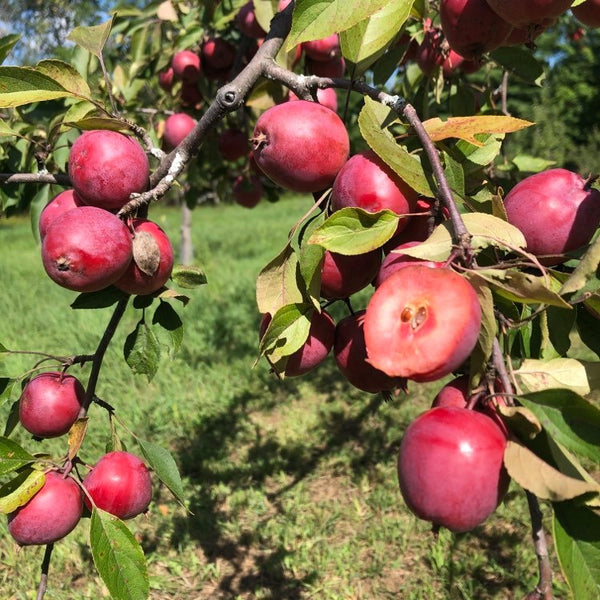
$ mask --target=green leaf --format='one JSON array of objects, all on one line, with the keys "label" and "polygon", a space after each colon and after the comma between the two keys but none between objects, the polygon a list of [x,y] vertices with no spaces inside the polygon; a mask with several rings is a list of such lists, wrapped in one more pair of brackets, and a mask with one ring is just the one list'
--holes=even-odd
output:
[{"label": "green leaf", "polygon": [[359,115],[358,123],[362,137],[379,157],[411,187],[419,193],[427,197],[434,198],[435,194],[424,171],[418,156],[409,153],[404,147],[397,144],[392,134],[384,126],[397,119],[397,115],[389,108],[371,99],[366,96],[364,105]]},{"label": "green leaf", "polygon": [[565,389],[549,390],[519,396],[519,402],[531,410],[536,416],[548,434],[568,450],[596,461],[600,464],[600,410],[573,391]]},{"label": "green leaf", "polygon": [[64,119],[62,124],[85,130],[94,130],[99,129],[126,132],[130,130],[129,126],[121,120],[113,118],[94,116],[86,117],[75,121]]},{"label": "green leaf", "polygon": [[27,464],[34,462],[35,458],[21,447],[19,444],[5,437],[0,437],[0,476],[10,472],[14,471]]},{"label": "green leaf", "polygon": [[0,64],[4,61],[12,49],[19,40],[21,36],[17,34],[8,34],[0,38]]},{"label": "green leaf", "polygon": [[308,337],[313,306],[308,304],[291,304],[282,307],[274,314],[260,342],[259,349],[259,356],[265,355],[274,363],[292,354],[302,347]]},{"label": "green leaf", "polygon": [[584,395],[590,392],[585,366],[577,360],[570,358],[556,358],[548,361],[532,359],[526,359],[517,370],[513,372],[519,385],[526,393],[552,389],[569,389],[578,394]]},{"label": "green leaf", "polygon": [[560,291],[561,295],[575,292],[581,290],[586,285],[589,280],[595,278],[598,267],[600,263],[600,237],[598,237],[586,252],[571,275],[564,283]]},{"label": "green leaf", "polygon": [[37,243],[40,243],[39,222],[40,214],[50,199],[51,185],[43,185],[31,200],[29,214],[30,212],[30,222],[33,236]]},{"label": "green leaf", "polygon": [[303,41],[315,40],[324,38],[335,33],[341,32],[368,18],[386,5],[390,0],[304,0],[296,3],[293,15],[292,27],[286,42],[286,50],[290,50]]},{"label": "green leaf", "polygon": [[168,302],[161,301],[154,313],[152,323],[159,326],[168,333],[171,343],[171,354],[174,355],[180,348],[183,340],[184,330],[182,321],[175,309]]},{"label": "green leaf", "polygon": [[72,309],[98,309],[110,307],[126,297],[127,294],[113,286],[110,286],[102,290],[95,292],[85,292],[78,295],[74,301],[70,305]]},{"label": "green leaf", "polygon": [[481,308],[482,316],[481,325],[476,346],[470,357],[470,373],[476,373],[483,372],[492,352],[493,342],[497,333],[497,324],[494,310],[493,295],[488,285],[484,282],[475,278],[468,277],[469,281],[472,285],[477,294]]},{"label": "green leaf", "polygon": [[90,99],[91,93],[89,86],[76,69],[67,63],[54,59],[48,59],[40,62],[36,65],[36,70],[54,80],[62,86],[66,90],[70,92],[73,96],[85,99]]},{"label": "green leaf", "polygon": [[501,150],[505,134],[477,134],[477,145],[471,143],[464,140],[459,140],[453,148],[453,153],[463,159],[459,162],[469,162],[479,167],[488,165],[498,156]]},{"label": "green leaf", "polygon": [[169,451],[156,444],[138,438],[137,440],[144,456],[158,477],[168,488],[182,505],[184,505],[184,492],[180,474],[174,459]]},{"label": "green leaf", "polygon": [[31,103],[73,96],[73,93],[66,89],[51,77],[30,67],[0,67],[0,108],[16,107]]},{"label": "green leaf", "polygon": [[600,596],[600,516],[586,508],[578,506],[573,502],[554,504],[553,535],[557,554],[561,569],[570,588],[573,598],[577,600],[598,600]]},{"label": "green leaf", "polygon": [[171,274],[171,278],[175,284],[182,288],[191,289],[207,283],[206,275],[200,267],[187,265],[175,265]]},{"label": "green leaf", "polygon": [[114,600],[146,600],[149,595],[149,583],[145,558],[141,547],[126,525],[116,517],[95,507],[92,511],[90,530],[90,542],[93,559],[99,573]]},{"label": "green leaf", "polygon": [[75,43],[99,58],[111,31],[115,15],[114,13],[107,21],[99,25],[86,27],[82,26],[74,28],[66,38]]},{"label": "green leaf", "polygon": [[265,266],[258,275],[256,287],[256,298],[259,312],[263,314],[273,314],[283,306],[302,303],[304,298],[302,293],[297,254],[290,245],[286,244],[282,251]]},{"label": "green leaf", "polygon": [[128,335],[125,342],[124,351],[125,360],[135,374],[145,374],[150,382],[158,370],[160,355],[160,345],[152,330],[142,318],[138,323],[134,331]]},{"label": "green leaf", "polygon": [[588,494],[600,494],[600,485],[594,482],[586,481],[563,474],[540,458],[525,446],[515,441],[508,440],[504,456],[504,464],[508,473],[513,480],[525,489],[542,499],[560,502]]},{"label": "green leaf", "polygon": [[524,80],[530,83],[536,83],[543,74],[544,70],[543,65],[535,59],[530,50],[517,46],[499,48],[491,53],[492,58],[501,66],[505,68],[511,73]]},{"label": "green leaf", "polygon": [[308,296],[317,310],[320,310],[320,301],[321,275],[325,249],[321,245],[305,243],[300,249],[299,266],[302,279],[306,286],[306,291]]},{"label": "green leaf", "polygon": [[353,76],[359,76],[381,56],[397,35],[400,29],[409,16],[414,0],[390,0],[384,7],[340,34],[341,47],[344,58],[357,66]]},{"label": "green leaf", "polygon": [[330,251],[345,255],[359,255],[377,249],[386,243],[395,234],[398,224],[399,216],[389,210],[385,210],[375,213],[371,213],[359,208],[347,207],[334,212],[326,221],[313,232],[308,241],[309,244],[318,244]]},{"label": "green leaf", "polygon": [[43,471],[36,469],[26,469],[12,480],[0,488],[0,513],[7,514],[12,512],[25,504],[41,489],[45,482],[46,476]]},{"label": "green leaf", "polygon": [[556,164],[556,161],[533,156],[519,154],[512,159],[512,162],[521,173],[537,173],[548,169]]}]

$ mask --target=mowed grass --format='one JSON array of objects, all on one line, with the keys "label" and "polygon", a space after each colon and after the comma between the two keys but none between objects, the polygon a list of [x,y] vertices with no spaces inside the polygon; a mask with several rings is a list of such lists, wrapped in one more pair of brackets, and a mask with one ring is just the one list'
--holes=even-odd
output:
[{"label": "mowed grass", "polygon": [[[130,307],[107,354],[97,391],[136,435],[170,449],[181,471],[189,511],[184,510],[158,481],[149,513],[128,523],[147,553],[152,599],[408,599],[519,599],[536,584],[537,574],[523,493],[513,487],[495,515],[471,534],[455,535],[442,531],[436,539],[428,525],[414,518],[404,505],[397,486],[396,456],[404,427],[428,405],[443,382],[415,387],[389,401],[353,389],[339,374],[332,358],[304,378],[277,381],[262,360],[255,368],[259,318],[255,301],[255,279],[261,267],[281,250],[290,227],[310,207],[310,198],[285,198],[276,204],[261,203],[252,211],[229,205],[200,208],[193,213],[195,257],[207,274],[209,284],[188,292],[191,300],[187,308],[174,303],[185,324],[184,346],[172,360],[166,354],[153,381],[132,374],[123,359],[123,343],[141,315]],[[12,350],[35,350],[62,356],[93,352],[112,310],[76,311],[68,307],[77,294],[59,288],[46,277],[27,219],[0,220],[0,273],[3,312],[0,342]],[[55,546],[46,598],[77,600],[109,597],[96,573],[87,541],[89,521],[83,520],[72,535]],[[5,518],[0,520],[0,598],[10,600],[35,598],[43,548],[17,549],[7,534]],[[102,454],[110,433],[105,411],[96,406],[91,409],[89,432],[80,456],[91,464]],[[12,436],[31,450],[60,456],[66,450],[66,439],[33,442],[19,426]],[[179,236],[179,211],[154,205],[150,215],[177,241]],[[13,354],[0,363],[1,375],[17,376],[35,365],[37,357]],[[129,450],[136,452],[135,439],[123,428],[118,430]],[[565,585],[557,584],[556,598],[567,598]],[[9,413],[10,401],[0,408],[3,421]],[[71,370],[85,380],[89,368]],[[337,317],[344,315],[344,306],[332,307]]]}]

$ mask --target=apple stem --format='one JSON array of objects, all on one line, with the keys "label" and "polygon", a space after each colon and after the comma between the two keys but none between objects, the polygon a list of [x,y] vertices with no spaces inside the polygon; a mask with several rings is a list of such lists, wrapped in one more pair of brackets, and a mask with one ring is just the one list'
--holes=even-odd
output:
[{"label": "apple stem", "polygon": [[532,524],[532,536],[534,543],[539,569],[539,580],[534,590],[526,596],[526,600],[553,600],[552,583],[552,571],[550,563],[546,539],[542,521],[543,516],[536,496],[530,492],[526,491],[526,495]]},{"label": "apple stem", "polygon": [[47,588],[48,576],[52,552],[55,544],[51,543],[46,545],[43,559],[41,567],[41,574],[36,597],[36,600],[41,600],[44,598]]},{"label": "apple stem", "polygon": [[583,189],[588,192],[592,187],[593,184],[597,181],[600,176],[600,175],[595,175],[589,174],[584,183]]}]

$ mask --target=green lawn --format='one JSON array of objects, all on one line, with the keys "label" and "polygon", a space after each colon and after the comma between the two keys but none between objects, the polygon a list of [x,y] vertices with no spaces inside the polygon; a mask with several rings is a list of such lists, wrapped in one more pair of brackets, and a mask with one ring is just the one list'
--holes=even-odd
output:
[{"label": "green lawn", "polygon": [[[149,513],[128,523],[147,552],[153,599],[408,599],[518,599],[534,586],[537,576],[523,493],[513,487],[495,515],[471,534],[453,535],[443,531],[435,540],[428,525],[415,519],[406,509],[397,487],[395,458],[404,427],[431,402],[441,383],[417,387],[389,402],[351,388],[338,373],[332,358],[302,379],[276,380],[262,361],[254,368],[259,318],[254,299],[254,283],[260,268],[280,250],[294,221],[309,208],[310,198],[286,198],[276,204],[260,203],[253,211],[234,206],[203,207],[193,213],[196,260],[205,269],[209,284],[188,292],[192,301],[184,308],[175,303],[186,327],[183,347],[172,361],[165,357],[154,380],[132,374],[122,358],[123,343],[139,318],[139,312],[129,309],[107,354],[97,394],[116,408],[118,415],[139,436],[169,448],[181,469],[190,513],[181,508],[158,482]],[[93,351],[112,311],[74,311],[69,306],[76,294],[56,287],[45,275],[27,220],[0,220],[0,275],[3,313],[0,343],[9,348],[69,355]],[[55,546],[47,598],[74,600],[109,596],[95,572],[87,542],[87,521],[83,520],[69,537]],[[0,520],[0,597],[5,600],[35,598],[43,549],[31,547],[18,551],[8,536],[4,519]],[[108,421],[101,408],[93,407],[82,458],[92,464],[101,454],[109,436]],[[32,451],[62,454],[67,446],[64,439],[34,443],[18,426],[12,436]],[[179,233],[179,211],[154,205],[150,215],[177,241]],[[36,357],[15,354],[0,363],[0,375],[18,375],[35,365]],[[124,430],[119,430],[128,449],[136,452],[135,440]],[[556,598],[568,598],[563,584],[557,585]],[[89,369],[71,371],[85,380]],[[5,420],[11,402],[0,407]],[[334,307],[339,317],[345,308]]]}]

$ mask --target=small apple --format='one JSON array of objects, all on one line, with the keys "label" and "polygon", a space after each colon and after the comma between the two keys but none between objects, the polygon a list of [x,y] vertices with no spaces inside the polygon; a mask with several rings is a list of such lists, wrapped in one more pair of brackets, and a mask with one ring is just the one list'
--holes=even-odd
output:
[{"label": "small apple", "polygon": [[335,33],[325,38],[303,42],[302,44],[302,48],[306,56],[311,59],[317,61],[328,61],[340,54],[340,44],[338,34]]},{"label": "small apple", "polygon": [[256,18],[254,7],[254,2],[248,2],[241,8],[236,17],[236,25],[241,32],[249,37],[257,39],[264,38],[267,34],[261,26]]},{"label": "small apple", "polygon": [[185,112],[171,114],[165,121],[163,135],[163,146],[165,151],[169,152],[179,145],[184,138],[190,133],[195,126],[197,121]]},{"label": "small apple", "polygon": [[321,297],[328,299],[340,299],[348,297],[364,288],[372,282],[381,264],[381,252],[378,248],[372,251],[356,255],[345,255],[325,250],[321,273],[321,287],[320,291]]},{"label": "small apple", "polygon": [[540,23],[548,19],[556,19],[568,10],[574,0],[528,0],[526,3],[521,0],[487,0],[488,6],[505,21],[518,28],[525,28],[530,25]]},{"label": "small apple", "polygon": [[247,155],[249,147],[248,136],[242,130],[235,128],[230,128],[222,131],[218,139],[217,148],[221,156],[228,161],[235,161]]},{"label": "small apple", "polygon": [[61,192],[50,201],[45,207],[40,214],[39,227],[40,239],[43,239],[50,224],[60,215],[72,209],[83,205],[83,203],[79,198],[74,190],[71,189]]},{"label": "small apple", "polygon": [[198,81],[201,71],[201,64],[200,57],[196,53],[189,50],[183,50],[174,54],[171,61],[171,66],[173,70],[174,76],[183,81],[189,83],[194,83]]},{"label": "small apple", "polygon": [[232,189],[233,197],[238,204],[247,208],[252,208],[258,204],[262,197],[263,191],[263,187],[259,178],[255,175],[251,175],[247,177],[243,175],[239,175],[234,181]]}]

